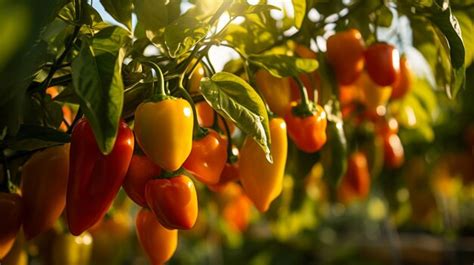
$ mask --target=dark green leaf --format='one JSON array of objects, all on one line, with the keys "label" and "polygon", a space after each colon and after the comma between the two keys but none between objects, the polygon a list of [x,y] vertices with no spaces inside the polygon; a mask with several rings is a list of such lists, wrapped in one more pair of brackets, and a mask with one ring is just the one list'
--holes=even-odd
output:
[{"label": "dark green leaf", "polygon": [[306,15],[306,0],[292,0],[292,2],[294,9],[294,18],[295,26],[296,28],[300,28],[304,19],[304,18]]},{"label": "dark green leaf", "polygon": [[208,103],[221,115],[232,120],[245,133],[253,138],[262,148],[267,155],[267,159],[271,162],[271,156],[269,147],[270,143],[269,132],[269,121],[264,102],[252,87],[242,79],[235,75],[224,72],[216,73],[212,78],[206,78],[201,81],[201,92]]},{"label": "dark green leaf", "polygon": [[8,148],[19,151],[31,151],[52,146],[66,143],[70,142],[70,135],[63,132],[58,131],[52,128],[35,125],[22,125],[19,130],[17,134],[13,137],[8,137],[6,140]]},{"label": "dark green leaf", "polygon": [[134,5],[137,18],[145,32],[147,37],[153,41],[156,37],[161,35],[164,28],[168,22],[168,14],[167,10],[166,5],[167,0],[134,0]]},{"label": "dark green leaf", "polygon": [[121,72],[121,68],[125,53],[123,47],[129,40],[128,32],[120,27],[110,27],[101,31],[92,39],[92,43],[86,39],[83,40],[80,52],[72,64],[72,74],[75,91],[79,98],[81,103],[81,107],[90,123],[96,138],[99,148],[104,154],[108,154],[112,149],[114,145],[123,106],[123,95],[124,87]]},{"label": "dark green leaf", "polygon": [[449,48],[450,60],[452,67],[452,73],[451,84],[448,88],[447,92],[449,97],[456,97],[457,93],[463,88],[465,79],[465,51],[460,27],[456,17],[452,13],[449,7],[439,11],[433,4],[433,11],[429,18],[433,24],[435,24],[444,35],[449,43]]},{"label": "dark green leaf", "polygon": [[205,24],[193,17],[185,15],[180,17],[167,26],[166,27],[164,33],[164,39],[170,55],[173,58],[179,57],[184,54],[199,41],[205,37],[209,29],[209,25]]},{"label": "dark green leaf", "polygon": [[132,26],[131,22],[132,4],[132,0],[100,0],[101,4],[103,5],[105,9],[113,18],[122,23],[130,30],[131,30]]},{"label": "dark green leaf", "polygon": [[270,55],[249,55],[249,61],[254,64],[265,69],[269,72],[276,77],[298,76],[301,73],[310,73],[316,70],[318,66],[318,62],[313,59],[300,58],[292,56],[282,55],[277,55],[274,54]]}]

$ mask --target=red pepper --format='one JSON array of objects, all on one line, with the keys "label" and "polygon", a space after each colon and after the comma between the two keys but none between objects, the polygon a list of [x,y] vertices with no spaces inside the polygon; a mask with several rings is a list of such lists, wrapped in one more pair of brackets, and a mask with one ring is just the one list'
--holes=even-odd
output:
[{"label": "red pepper", "polygon": [[132,131],[128,128],[125,122],[121,121],[119,127],[115,145],[110,154],[106,155],[102,154],[97,144],[91,128],[87,120],[83,117],[73,129],[70,150],[70,167],[66,205],[67,219],[70,231],[74,235],[79,235],[93,225],[103,217],[110,206],[114,198],[123,182],[132,157],[134,145],[134,139]]},{"label": "red pepper", "polygon": [[163,226],[169,229],[191,229],[194,225],[196,221],[198,213],[198,206],[196,189],[191,179],[185,175],[180,175],[167,178],[154,179],[147,182],[145,190],[145,197],[148,204],[157,218]]}]

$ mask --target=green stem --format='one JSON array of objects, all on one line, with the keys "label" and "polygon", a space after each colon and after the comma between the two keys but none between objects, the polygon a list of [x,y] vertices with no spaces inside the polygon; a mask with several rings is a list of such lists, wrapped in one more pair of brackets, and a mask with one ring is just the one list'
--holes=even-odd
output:
[{"label": "green stem", "polygon": [[70,125],[67,131],[68,134],[71,134],[72,132],[72,131],[77,123],[82,117],[83,115],[81,107],[79,107],[78,111],[73,121]]},{"label": "green stem", "polygon": [[164,77],[160,67],[155,63],[150,61],[146,61],[143,63],[148,65],[153,69],[154,69],[158,79],[159,85],[159,89],[157,92],[155,86],[153,86],[152,97],[157,97],[162,98],[167,96],[164,79]]},{"label": "green stem", "polygon": [[[75,41],[76,41],[80,31],[81,25],[78,23],[75,27],[70,39],[69,40],[65,47],[64,51],[62,53],[54,63],[51,67],[50,71],[49,71],[48,75],[38,88],[38,91],[43,91],[48,87],[50,86],[51,82],[56,71],[60,69],[62,64],[64,60],[71,50]],[[75,0],[76,10],[76,20],[79,22],[82,15],[82,5],[81,0]],[[35,92],[37,91],[33,91],[31,92]]]},{"label": "green stem", "polygon": [[237,156],[233,154],[232,149],[232,140],[231,133],[229,127],[227,123],[227,120],[223,119],[224,129],[225,127],[225,132],[227,136],[227,162],[231,164],[235,163],[237,159]]},{"label": "green stem", "polygon": [[297,106],[293,109],[294,113],[298,115],[299,116],[309,116],[313,115],[313,106],[310,102],[307,92],[307,91],[303,83],[299,77],[295,76],[293,76],[293,78],[296,82],[301,95],[301,101],[298,106]]}]

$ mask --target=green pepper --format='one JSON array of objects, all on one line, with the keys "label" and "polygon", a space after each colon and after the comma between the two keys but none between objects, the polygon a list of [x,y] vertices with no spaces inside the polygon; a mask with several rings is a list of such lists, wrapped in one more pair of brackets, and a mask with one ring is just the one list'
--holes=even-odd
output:
[{"label": "green pepper", "polygon": [[330,99],[326,105],[325,108],[328,115],[328,122],[327,129],[328,141],[322,150],[322,154],[321,154],[324,171],[324,178],[333,190],[338,186],[347,169],[347,142],[343,127],[342,117],[338,101],[334,99]]}]

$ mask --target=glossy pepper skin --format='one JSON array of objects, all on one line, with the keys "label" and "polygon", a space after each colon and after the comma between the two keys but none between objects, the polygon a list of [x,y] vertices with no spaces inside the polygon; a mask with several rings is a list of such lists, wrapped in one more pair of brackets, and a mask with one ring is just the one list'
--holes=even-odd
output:
[{"label": "glossy pepper skin", "polygon": [[91,128],[87,120],[84,118],[77,123],[72,132],[70,152],[70,166],[67,195],[66,206],[67,219],[70,231],[74,235],[79,235],[93,225],[103,217],[111,204],[123,182],[129,166],[133,152],[134,144],[133,132],[128,127],[126,123],[122,121],[120,122],[116,141],[112,151],[109,155],[104,155],[100,152]]},{"label": "glossy pepper skin", "polygon": [[350,29],[350,30],[339,32],[329,37],[327,41],[327,57],[328,61],[332,66],[336,74],[339,84],[344,85],[349,85],[356,80],[364,69],[364,56],[365,44],[359,31],[355,29]]},{"label": "glossy pepper skin", "polygon": [[184,175],[179,175],[169,178],[154,179],[147,182],[145,192],[146,201],[153,212],[161,224],[168,229],[181,229],[186,230],[192,228],[197,220],[198,212],[197,194],[194,184],[190,178]]},{"label": "glossy pepper skin", "polygon": [[0,192],[0,213],[2,217],[0,219],[0,260],[3,259],[13,246],[22,222],[22,198],[17,194],[10,193]]},{"label": "glossy pepper skin", "polygon": [[145,252],[152,265],[161,265],[168,261],[173,255],[176,249],[178,241],[178,234],[177,230],[170,230],[162,226],[153,213],[149,210],[142,208],[138,213],[136,219],[136,230],[138,239],[141,246]]},{"label": "glossy pepper skin", "polygon": [[398,50],[393,46],[389,44],[385,43],[375,43],[368,47],[365,53],[366,68],[369,75],[372,80],[377,84],[381,86],[389,86],[393,84],[396,80],[399,74],[400,70],[400,59]]},{"label": "glossy pepper skin", "polygon": [[125,179],[123,183],[123,187],[128,196],[137,204],[143,207],[148,207],[145,197],[145,189],[146,183],[154,177],[161,175],[161,168],[152,162],[147,156],[134,154],[132,157]]},{"label": "glossy pepper skin", "polygon": [[28,240],[49,229],[52,228],[64,209],[66,202],[66,194],[68,181],[69,165],[69,154],[70,144],[67,144],[59,146],[53,147],[34,153],[30,159],[24,164],[21,175],[22,183],[21,188],[23,196],[23,210],[24,216],[23,225],[23,229],[26,239]]},{"label": "glossy pepper skin", "polygon": [[193,145],[191,153],[188,157],[183,166],[183,167],[194,175],[196,179],[205,184],[216,184],[219,180],[219,178],[224,168],[227,158],[227,140],[222,137],[215,131],[211,129],[208,129],[206,135],[199,139],[193,141]]},{"label": "glossy pepper skin", "polygon": [[135,122],[134,129],[138,143],[146,155],[156,164],[168,171],[175,171],[179,169],[191,152],[192,148],[193,124],[193,113],[190,105],[186,100],[178,98],[170,98],[155,102],[149,102],[141,103],[137,108],[135,112]]},{"label": "glossy pepper skin", "polygon": [[398,99],[402,98],[410,91],[412,82],[412,75],[411,70],[408,64],[407,59],[405,56],[401,56],[400,59],[400,71],[398,76],[392,87],[393,88],[391,96],[392,99]]},{"label": "glossy pepper skin", "polygon": [[[326,130],[327,124],[327,120],[326,113],[320,105],[316,105],[314,112],[311,116],[300,117],[294,114],[292,109],[289,110],[285,116],[285,120],[288,126],[288,133],[290,137],[297,147],[301,150],[308,153],[312,153],[317,151],[321,149],[327,140]],[[297,106],[297,102],[293,102],[292,105],[293,107]]]},{"label": "glossy pepper skin", "polygon": [[345,203],[349,203],[357,199],[362,199],[366,198],[370,190],[370,176],[368,168],[368,164],[367,159],[365,154],[361,152],[355,152],[349,157],[348,164],[347,172],[343,178],[338,190],[338,194],[340,199]]},{"label": "glossy pepper skin", "polygon": [[286,132],[286,124],[284,120],[280,118],[273,118],[270,122],[271,152],[273,159],[273,164],[267,161],[265,154],[256,142],[251,138],[246,138],[240,152],[239,166],[240,168],[239,174],[241,182],[246,193],[249,198],[260,212],[267,211],[272,201],[281,193],[288,149]]},{"label": "glossy pepper skin", "polygon": [[291,98],[291,94],[290,83],[289,78],[281,78],[275,77],[265,70],[258,70],[255,75],[256,84],[263,97],[267,103],[271,111],[275,113],[280,116],[282,116],[290,106]]}]

